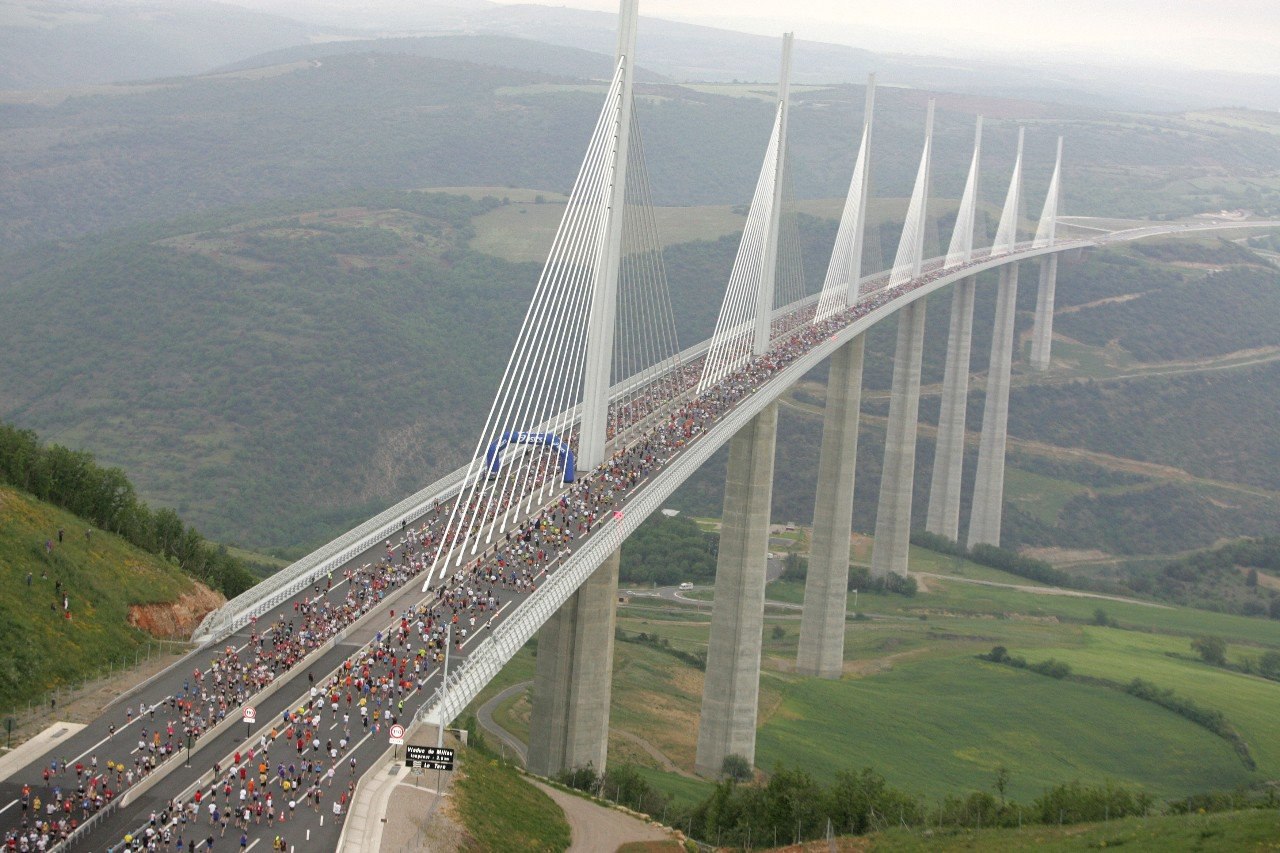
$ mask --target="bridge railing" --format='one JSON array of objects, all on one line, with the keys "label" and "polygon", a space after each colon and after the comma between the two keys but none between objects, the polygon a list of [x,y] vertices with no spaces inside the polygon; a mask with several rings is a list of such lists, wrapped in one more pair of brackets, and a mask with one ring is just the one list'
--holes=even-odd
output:
[{"label": "bridge railing", "polygon": [[193,636],[193,642],[206,643],[219,639],[248,624],[251,619],[268,611],[310,586],[316,579],[341,566],[379,542],[387,540],[408,524],[414,523],[432,509],[436,500],[445,500],[457,492],[465,479],[467,468],[458,469],[389,508],[239,595],[206,616]]}]

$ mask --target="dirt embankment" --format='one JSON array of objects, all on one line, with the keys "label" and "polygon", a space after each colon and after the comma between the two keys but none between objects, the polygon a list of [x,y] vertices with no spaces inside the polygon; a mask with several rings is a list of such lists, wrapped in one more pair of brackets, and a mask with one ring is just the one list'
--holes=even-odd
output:
[{"label": "dirt embankment", "polygon": [[196,581],[194,589],[171,602],[145,605],[130,605],[128,619],[129,623],[158,638],[169,639],[188,639],[205,615],[222,605],[226,600],[222,594]]}]

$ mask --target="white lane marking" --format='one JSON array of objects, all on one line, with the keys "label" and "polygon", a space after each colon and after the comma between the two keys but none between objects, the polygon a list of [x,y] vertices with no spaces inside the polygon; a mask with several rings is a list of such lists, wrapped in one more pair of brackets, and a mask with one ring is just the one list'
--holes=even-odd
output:
[{"label": "white lane marking", "polygon": [[2,808],[0,808],[0,815],[19,802],[20,801],[16,798],[10,802]]}]

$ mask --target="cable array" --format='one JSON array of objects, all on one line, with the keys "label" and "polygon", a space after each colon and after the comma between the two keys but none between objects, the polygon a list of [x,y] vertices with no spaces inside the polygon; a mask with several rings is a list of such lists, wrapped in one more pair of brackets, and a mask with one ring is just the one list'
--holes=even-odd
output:
[{"label": "cable array", "polygon": [[699,393],[714,384],[749,358],[753,350],[756,301],[763,274],[763,261],[771,216],[776,176],[777,154],[784,111],[780,103],[776,116],[762,168],[756,185],[743,234],[733,265],[727,290],[720,309],[698,388]]},{"label": "cable array", "polygon": [[1023,151],[1024,129],[1019,128],[1016,158],[999,225],[991,250],[991,255],[1013,252],[1017,243],[1017,231],[1019,212],[1019,201],[1021,189],[1021,172]]},{"label": "cable array", "polygon": [[653,409],[655,400],[671,400],[681,392],[678,365],[679,345],[652,198],[652,193],[639,125],[633,112],[628,158],[626,202],[622,235],[622,252],[611,383],[614,390],[609,418],[609,437],[624,442],[629,431],[638,426]]},{"label": "cable array", "polygon": [[924,237],[924,220],[926,212],[930,166],[934,102],[930,99],[926,122],[926,134],[921,159],[907,211],[902,234],[889,280],[889,287],[901,285],[920,275]]},{"label": "cable array", "polygon": [[606,250],[605,235],[613,186],[613,161],[616,150],[626,58],[618,64],[548,256],[466,474],[462,490],[453,504],[428,582],[443,576],[512,526],[513,520],[559,478],[572,475],[572,460],[566,455],[573,442],[572,431],[582,391],[587,334],[596,277]]},{"label": "cable array", "polygon": [[942,267],[949,268],[971,260],[974,238],[974,231],[981,148],[981,140],[983,120],[979,115],[976,125],[974,152],[958,210],[952,237]]},{"label": "cable array", "polygon": [[1060,194],[1060,179],[1063,139],[1059,136],[1054,170],[1050,181],[1046,198],[1035,236],[1032,245],[1037,248],[1050,246],[1055,238],[1056,224]]},{"label": "cable array", "polygon": [[867,177],[868,159],[869,127],[864,129],[826,274],[813,322],[821,322],[856,301],[861,267],[860,259],[855,257],[858,247],[857,237],[864,227],[863,197]]},{"label": "cable array", "polygon": [[803,299],[808,293],[803,260],[803,250],[799,230],[799,212],[796,207],[793,191],[791,171],[786,169],[784,176],[783,201],[780,219],[780,234],[775,282],[774,303],[772,307],[776,310]]}]

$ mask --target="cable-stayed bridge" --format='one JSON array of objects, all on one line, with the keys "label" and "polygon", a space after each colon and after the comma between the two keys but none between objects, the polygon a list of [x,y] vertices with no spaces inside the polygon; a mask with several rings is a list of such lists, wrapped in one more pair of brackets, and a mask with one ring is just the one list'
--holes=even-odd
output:
[{"label": "cable-stayed bridge", "polygon": [[[681,349],[677,337],[632,91],[637,0],[622,0],[617,63],[559,228],[469,463],[209,614],[194,638],[204,649],[129,695],[138,712],[122,718],[118,708],[12,771],[0,789],[0,825],[18,813],[16,789],[56,756],[82,763],[132,737],[158,707],[176,707],[214,649],[230,660],[250,655],[266,630],[291,634],[298,613],[321,612],[298,656],[232,696],[187,739],[194,763],[170,754],[77,822],[66,849],[100,849],[147,830],[150,812],[207,788],[253,744],[267,744],[316,701],[315,685],[339,684],[353,659],[386,649],[393,631],[425,645],[386,720],[447,725],[529,639],[539,637],[529,764],[538,773],[605,763],[620,543],[717,449],[729,444],[728,475],[696,767],[714,777],[729,754],[753,759],[778,397],[814,367],[832,359],[797,669],[817,677],[839,677],[843,659],[845,600],[865,331],[896,315],[898,331],[873,557],[875,575],[906,574],[926,304],[933,292],[951,286],[951,323],[926,529],[968,544],[999,544],[1014,318],[1020,263],[1039,265],[1031,364],[1048,367],[1058,258],[1100,245],[1158,234],[1275,223],[1169,224],[1067,239],[1058,234],[1063,145],[1058,139],[1053,174],[1034,229],[1024,228],[1022,131],[991,246],[976,245],[983,122],[977,121],[973,155],[950,240],[929,259],[934,104],[923,115],[920,159],[898,247],[888,268],[867,273],[867,205],[871,176],[875,79],[870,81],[846,199],[821,291],[807,293],[790,199],[787,147],[791,37],[784,37],[778,108],[740,243],[711,339]],[[958,517],[976,276],[998,271],[998,295],[971,517],[962,537]],[[387,749],[380,721],[357,732],[341,754],[366,768]],[[322,850],[336,845],[335,826],[302,825]],[[251,703],[259,716],[245,725],[235,709]]]}]

